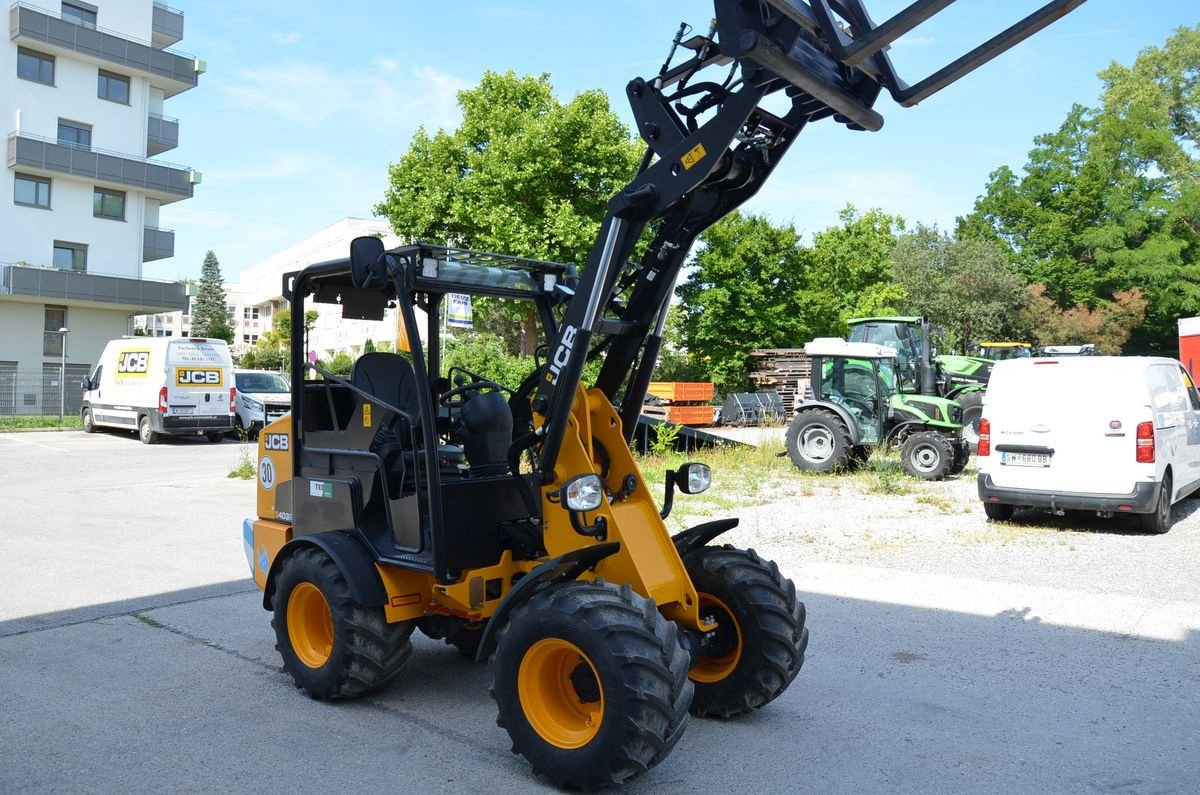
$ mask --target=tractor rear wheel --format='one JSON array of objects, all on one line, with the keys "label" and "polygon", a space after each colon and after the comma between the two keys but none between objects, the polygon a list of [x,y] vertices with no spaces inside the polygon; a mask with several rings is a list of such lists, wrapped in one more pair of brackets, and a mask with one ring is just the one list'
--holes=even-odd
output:
[{"label": "tractor rear wheel", "polygon": [[653,767],[666,757],[686,727],[693,689],[687,674],[690,657],[679,643],[677,626],[660,615],[653,601],[642,598],[626,584],[619,588],[599,580],[569,582],[542,590],[516,609],[497,637],[492,694],[498,706],[498,723],[510,733],[513,752],[525,757],[535,771],[559,787],[587,789],[620,784]]},{"label": "tractor rear wheel", "polygon": [[851,443],[849,431],[841,419],[827,410],[809,409],[800,412],[791,422],[786,432],[785,441],[788,454],[794,464],[802,470],[827,473],[846,468],[850,459]]},{"label": "tractor rear wheel", "polygon": [[803,664],[809,636],[805,623],[805,606],[797,598],[795,585],[781,574],[775,563],[761,559],[754,551],[724,546],[695,548],[684,555],[684,563],[699,595],[701,615],[717,623],[716,633],[697,658],[689,674],[696,688],[690,711],[696,716],[726,718],[760,708],[780,695],[795,678]]},{"label": "tractor rear wheel", "polygon": [[959,403],[962,409],[962,436],[966,441],[971,452],[976,452],[978,445],[980,420],[982,416],[982,401],[984,393],[981,389],[960,395],[955,398]]},{"label": "tractor rear wheel", "polygon": [[275,583],[273,624],[277,639],[276,647],[297,686],[315,699],[328,700],[357,697],[384,687],[393,681],[412,651],[410,638],[414,625],[410,622],[387,623],[382,607],[361,605],[354,600],[342,572],[325,552],[313,546],[298,550],[283,563]]},{"label": "tractor rear wheel", "polygon": [[901,446],[901,462],[905,472],[910,475],[928,480],[940,480],[947,475],[954,461],[954,451],[949,440],[943,435],[934,431],[920,431],[907,437]]}]

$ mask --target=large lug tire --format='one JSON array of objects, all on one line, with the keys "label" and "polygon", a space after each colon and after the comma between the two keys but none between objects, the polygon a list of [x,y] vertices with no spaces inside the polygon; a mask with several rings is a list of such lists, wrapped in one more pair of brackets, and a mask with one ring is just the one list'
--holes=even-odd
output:
[{"label": "large lug tire", "polygon": [[153,429],[149,416],[142,416],[138,422],[138,437],[141,442],[148,445],[155,444],[159,439],[159,435]]},{"label": "large lug tire", "polygon": [[1001,522],[1010,520],[1014,513],[1014,506],[1010,504],[1005,504],[990,502],[983,503],[985,513],[988,519],[992,521]]},{"label": "large lug tire", "polygon": [[982,409],[983,391],[974,391],[961,395],[956,398],[962,409],[962,436],[966,441],[971,452],[975,452],[978,446],[979,434],[979,424],[982,417]]},{"label": "large lug tire", "polygon": [[1169,531],[1172,521],[1172,483],[1170,474],[1164,474],[1163,480],[1161,484],[1159,498],[1153,512],[1139,515],[1141,527],[1145,532],[1155,534],[1164,534]]},{"label": "large lug tire", "polygon": [[285,668],[292,676],[297,686],[315,699],[327,700],[353,698],[381,689],[392,682],[411,653],[412,622],[387,623],[382,607],[367,607],[354,601],[343,575],[334,562],[325,552],[313,547],[299,549],[284,562],[275,582],[273,626]]},{"label": "large lug tire", "polygon": [[81,420],[82,432],[90,434],[95,432],[95,426],[93,417],[90,408],[84,408],[82,411]]},{"label": "large lug tire", "polygon": [[928,480],[940,480],[948,474],[954,461],[954,451],[950,441],[942,434],[932,431],[920,431],[907,437],[901,447],[901,459],[904,470],[910,475]]},{"label": "large lug tire", "polygon": [[954,454],[954,458],[948,474],[951,475],[957,475],[964,471],[969,462],[971,453],[971,448],[965,440],[961,440],[953,446]]},{"label": "large lug tire", "polygon": [[828,411],[811,409],[800,412],[790,423],[785,436],[786,449],[792,462],[802,470],[826,473],[848,468],[852,446],[848,429],[840,418]]},{"label": "large lug tire", "polygon": [[798,600],[794,583],[782,575],[774,562],[762,560],[754,551],[723,546],[694,548],[684,556],[685,566],[699,594],[701,614],[718,624],[717,632],[695,661],[689,675],[696,687],[691,709],[696,716],[725,718],[753,711],[781,695],[802,668],[809,637],[804,604]]},{"label": "large lug tire", "polygon": [[853,445],[848,456],[847,466],[851,471],[860,469],[865,466],[870,456],[871,448],[865,445]]},{"label": "large lug tire", "polygon": [[621,784],[654,766],[668,755],[686,727],[693,689],[687,674],[690,657],[680,644],[676,625],[660,615],[653,601],[642,598],[627,585],[617,587],[598,580],[594,582],[574,581],[542,590],[516,609],[498,634],[491,692],[498,706],[498,723],[511,735],[513,752],[527,758],[536,774],[543,775],[556,786],[585,789]]}]

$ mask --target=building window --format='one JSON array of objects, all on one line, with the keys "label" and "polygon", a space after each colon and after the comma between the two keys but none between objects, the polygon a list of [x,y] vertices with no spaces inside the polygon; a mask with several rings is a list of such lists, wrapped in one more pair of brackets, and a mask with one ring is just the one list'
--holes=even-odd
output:
[{"label": "building window", "polygon": [[54,86],[55,61],[54,57],[23,48],[18,48],[18,78]]},{"label": "building window", "polygon": [[256,334],[243,334],[243,342],[248,345],[256,345],[260,336]]},{"label": "building window", "polygon": [[130,101],[130,82],[129,78],[103,71],[98,72],[98,98],[128,105]]},{"label": "building window", "polygon": [[47,305],[44,308],[44,333],[43,356],[61,356],[63,352],[63,340],[64,334],[59,333],[59,329],[67,327],[67,307]]},{"label": "building window", "polygon": [[125,220],[125,207],[126,193],[97,187],[94,191],[93,204],[93,213],[95,217],[119,220]]},{"label": "building window", "polygon": [[258,307],[244,307],[244,312],[243,314],[244,320],[258,320],[260,311]]},{"label": "building window", "polygon": [[17,173],[15,177],[14,202],[20,205],[50,209],[50,191],[51,183],[49,179]]},{"label": "building window", "polygon": [[64,270],[69,270],[83,272],[87,270],[86,263],[87,245],[58,241],[54,241],[53,260],[55,267]]},{"label": "building window", "polygon": [[96,29],[97,13],[95,7],[82,5],[71,4],[63,2],[61,8],[61,18],[65,21],[70,22],[91,29]]},{"label": "building window", "polygon": [[82,149],[91,149],[91,126],[59,119],[58,124],[58,143]]}]

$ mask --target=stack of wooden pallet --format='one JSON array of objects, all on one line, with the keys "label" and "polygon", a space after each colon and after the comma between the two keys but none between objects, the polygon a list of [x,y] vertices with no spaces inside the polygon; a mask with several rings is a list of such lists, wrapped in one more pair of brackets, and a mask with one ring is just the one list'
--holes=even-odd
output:
[{"label": "stack of wooden pallet", "polygon": [[715,407],[711,404],[714,394],[714,382],[651,382],[648,390],[649,400],[642,408],[643,415],[660,419],[679,425],[712,425]]},{"label": "stack of wooden pallet", "polygon": [[801,347],[787,349],[758,349],[750,351],[751,363],[750,379],[761,390],[774,390],[781,396],[787,416],[791,415],[797,403],[805,397],[811,376],[811,360]]}]

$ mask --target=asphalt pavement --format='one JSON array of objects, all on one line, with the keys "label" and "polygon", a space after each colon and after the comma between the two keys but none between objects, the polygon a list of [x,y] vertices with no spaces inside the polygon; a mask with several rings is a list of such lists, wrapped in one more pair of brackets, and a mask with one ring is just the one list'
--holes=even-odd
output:
[{"label": "asphalt pavement", "polygon": [[[188,439],[143,447],[132,435],[65,433],[0,434],[0,471],[6,472],[0,540],[0,792],[313,792],[343,790],[527,792],[541,788],[495,721],[488,666],[474,664],[442,644],[414,635],[416,651],[394,687],[358,702],[331,705],[306,699],[282,671],[270,623],[242,553],[241,520],[253,510],[254,482],[228,479],[244,450],[240,444]],[[967,576],[936,576],[890,568],[815,562],[790,572],[807,604],[812,640],[806,665],[791,688],[764,709],[734,721],[693,720],[671,756],[628,788],[632,792],[1200,792],[1200,600],[1163,599],[1153,594],[1108,593],[1103,583],[1065,588],[993,579],[984,567]],[[1200,520],[1190,520],[1164,538],[1194,539]],[[1200,574],[1200,560],[1178,560]]]}]

